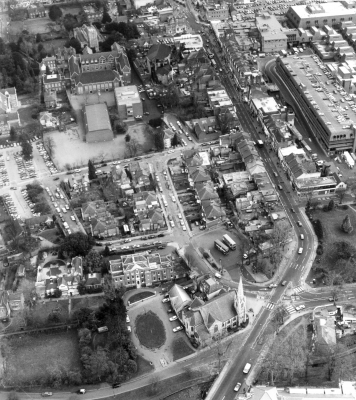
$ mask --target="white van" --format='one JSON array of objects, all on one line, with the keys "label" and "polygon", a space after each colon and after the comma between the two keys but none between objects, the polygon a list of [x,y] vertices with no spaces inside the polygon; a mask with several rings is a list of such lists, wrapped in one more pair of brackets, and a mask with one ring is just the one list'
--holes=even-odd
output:
[{"label": "white van", "polygon": [[220,279],[222,278],[222,275],[219,273],[215,273],[215,278]]},{"label": "white van", "polygon": [[304,240],[304,235],[302,233],[300,236],[301,241],[302,240]]}]

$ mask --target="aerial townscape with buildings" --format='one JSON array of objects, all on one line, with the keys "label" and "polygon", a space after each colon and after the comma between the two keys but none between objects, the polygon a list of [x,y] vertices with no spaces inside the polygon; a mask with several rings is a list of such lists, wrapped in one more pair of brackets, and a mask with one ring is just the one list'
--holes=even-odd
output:
[{"label": "aerial townscape with buildings", "polygon": [[57,400],[102,399],[233,400],[356,399],[356,0],[0,0],[0,384],[0,400],[20,400],[52,397]]}]

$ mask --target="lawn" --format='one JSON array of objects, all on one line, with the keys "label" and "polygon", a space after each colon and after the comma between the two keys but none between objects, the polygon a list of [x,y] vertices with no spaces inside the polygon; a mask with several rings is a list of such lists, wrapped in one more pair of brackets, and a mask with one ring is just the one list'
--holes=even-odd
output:
[{"label": "lawn", "polygon": [[172,345],[173,361],[183,358],[190,355],[194,353],[195,352],[191,348],[186,342],[183,338],[178,338],[176,339],[175,339]]},{"label": "lawn", "polygon": [[[317,256],[316,259],[320,259],[320,265],[325,266],[328,270],[332,270],[336,263],[328,257],[328,249],[336,242],[344,241],[349,243],[353,246],[355,245],[356,235],[356,213],[351,209],[344,210],[336,209],[328,212],[316,211],[313,214],[313,220],[319,219],[322,223],[324,235],[323,244],[324,252],[321,256]],[[347,214],[349,215],[351,223],[354,228],[350,234],[345,233],[341,228],[342,223]],[[314,263],[314,269],[319,265]]]},{"label": "lawn", "polygon": [[165,329],[163,324],[157,315],[150,311],[140,315],[136,318],[135,325],[135,332],[141,344],[147,348],[152,349],[161,347],[165,343],[166,339]]},{"label": "lawn", "polygon": [[58,243],[61,239],[60,233],[59,232],[57,228],[53,228],[55,229],[46,229],[38,235],[49,241],[53,243]]},{"label": "lawn", "polygon": [[58,366],[68,371],[75,369],[80,369],[81,366],[79,357],[77,331],[72,330],[67,332],[63,331],[48,334],[42,333],[37,333],[33,335],[25,335],[17,336],[7,340],[9,353],[6,357],[5,380],[6,384],[14,384],[19,385],[25,383],[32,383],[42,378],[48,377],[49,371]]},{"label": "lawn", "polygon": [[87,308],[96,309],[100,307],[105,301],[104,296],[103,298],[103,293],[99,293],[101,294],[87,296],[79,298],[71,299],[72,305],[71,312],[72,312],[81,308]]},{"label": "lawn", "polygon": [[144,299],[152,296],[153,294],[154,296],[154,292],[148,291],[143,291],[145,292],[140,292],[132,295],[128,300],[129,300],[131,304]]}]

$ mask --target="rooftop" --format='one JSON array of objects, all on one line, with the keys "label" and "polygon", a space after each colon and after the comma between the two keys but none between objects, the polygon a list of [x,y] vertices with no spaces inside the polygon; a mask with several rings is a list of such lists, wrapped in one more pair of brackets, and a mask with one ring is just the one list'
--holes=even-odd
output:
[{"label": "rooftop", "polygon": [[88,131],[96,131],[104,129],[108,129],[111,130],[111,126],[108,112],[106,104],[100,103],[101,104],[87,105],[84,108],[84,113],[86,116],[87,127]]},{"label": "rooftop", "polygon": [[330,3],[325,3],[318,5],[317,4],[311,5],[297,5],[289,7],[302,19],[311,18],[315,19],[324,17],[328,16],[349,15],[355,15],[355,9],[351,8],[349,9],[344,6],[341,2],[328,2]]},{"label": "rooftop", "polygon": [[[324,64],[318,60],[316,56],[303,56],[303,58],[287,57],[280,60],[285,64],[297,83],[305,86],[304,94],[317,111],[320,117],[325,123],[332,134],[349,134],[352,126],[356,120],[356,113],[350,107],[356,104],[351,98],[347,97],[347,94],[341,90],[337,91],[320,67]],[[346,102],[342,102],[341,99],[346,100]]]}]

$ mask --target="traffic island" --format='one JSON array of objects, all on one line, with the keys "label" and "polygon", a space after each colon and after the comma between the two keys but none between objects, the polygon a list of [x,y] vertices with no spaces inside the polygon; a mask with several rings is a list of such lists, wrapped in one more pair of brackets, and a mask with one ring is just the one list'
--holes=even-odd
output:
[{"label": "traffic island", "polygon": [[160,348],[166,341],[166,334],[164,326],[160,318],[156,314],[149,310],[147,313],[141,314],[136,318],[135,325],[135,332],[141,345],[148,349],[153,350]]}]

